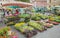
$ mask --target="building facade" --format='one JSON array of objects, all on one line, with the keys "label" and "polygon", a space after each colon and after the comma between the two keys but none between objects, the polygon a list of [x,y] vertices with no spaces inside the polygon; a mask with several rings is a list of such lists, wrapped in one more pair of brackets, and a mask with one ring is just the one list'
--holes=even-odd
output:
[{"label": "building facade", "polygon": [[39,6],[43,7],[46,7],[48,5],[47,0],[30,0],[30,1],[34,6],[41,7]]},{"label": "building facade", "polygon": [[49,0],[48,4],[50,5],[48,6],[60,6],[60,0]]},{"label": "building facade", "polygon": [[35,6],[41,7],[39,6],[47,7],[56,6],[60,6],[60,0],[30,0],[31,3]]},{"label": "building facade", "polygon": [[13,0],[0,0],[1,1],[15,1]]}]

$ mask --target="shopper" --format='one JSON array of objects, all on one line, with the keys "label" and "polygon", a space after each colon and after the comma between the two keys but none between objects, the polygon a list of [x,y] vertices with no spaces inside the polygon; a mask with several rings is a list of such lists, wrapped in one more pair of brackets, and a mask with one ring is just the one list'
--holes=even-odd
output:
[{"label": "shopper", "polygon": [[18,15],[19,13],[18,9],[16,9],[15,12],[14,16]]},{"label": "shopper", "polygon": [[5,17],[9,15],[9,12],[7,11],[5,11],[5,15],[4,13]]},{"label": "shopper", "polygon": [[12,11],[11,10],[7,11],[9,12],[9,16],[12,16]]}]

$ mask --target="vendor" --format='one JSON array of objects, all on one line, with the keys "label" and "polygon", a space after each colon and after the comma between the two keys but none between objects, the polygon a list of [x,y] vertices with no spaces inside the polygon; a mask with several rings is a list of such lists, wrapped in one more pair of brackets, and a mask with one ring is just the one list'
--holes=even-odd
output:
[{"label": "vendor", "polygon": [[18,8],[17,10],[16,8],[15,13],[14,15],[18,15],[19,13]]},{"label": "vendor", "polygon": [[19,12],[17,8],[15,12],[17,13],[14,14],[19,14]]},{"label": "vendor", "polygon": [[5,17],[9,15],[9,12],[8,11],[4,9],[4,15]]},{"label": "vendor", "polygon": [[10,16],[12,16],[12,11],[10,10],[8,11]]}]

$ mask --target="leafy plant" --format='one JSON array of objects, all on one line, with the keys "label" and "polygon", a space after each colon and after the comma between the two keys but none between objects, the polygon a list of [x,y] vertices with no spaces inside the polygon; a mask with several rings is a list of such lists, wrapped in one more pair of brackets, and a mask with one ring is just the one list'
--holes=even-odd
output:
[{"label": "leafy plant", "polygon": [[43,30],[44,30],[43,26],[35,22],[31,21],[30,23],[29,21],[29,25],[37,29],[38,30],[42,31]]},{"label": "leafy plant", "polygon": [[17,23],[15,26],[15,28],[23,33],[24,32],[31,31],[35,29],[29,26],[25,25],[25,23]]},{"label": "leafy plant", "polygon": [[30,2],[30,0],[15,0],[17,1],[28,2]]}]

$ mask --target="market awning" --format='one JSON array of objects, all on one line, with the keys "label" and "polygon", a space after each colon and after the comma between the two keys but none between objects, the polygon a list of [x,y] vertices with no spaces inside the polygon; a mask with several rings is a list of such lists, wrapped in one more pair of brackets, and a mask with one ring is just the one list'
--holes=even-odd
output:
[{"label": "market awning", "polygon": [[10,2],[2,2],[2,6],[15,6],[26,7],[32,6],[32,4],[23,2],[17,1],[12,1]]},{"label": "market awning", "polygon": [[20,8],[20,6],[3,6],[6,8],[12,8],[10,9]]}]

